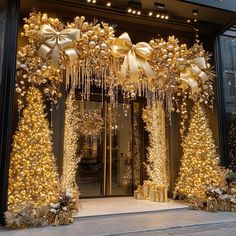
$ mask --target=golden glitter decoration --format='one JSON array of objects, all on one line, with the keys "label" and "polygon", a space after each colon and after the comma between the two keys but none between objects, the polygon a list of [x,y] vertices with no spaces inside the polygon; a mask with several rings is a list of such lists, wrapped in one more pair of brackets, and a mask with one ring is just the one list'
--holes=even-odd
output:
[{"label": "golden glitter decoration", "polygon": [[172,94],[177,91],[176,79],[179,75],[179,71],[177,67],[177,59],[180,57],[185,57],[187,52],[187,45],[183,44],[179,45],[179,40],[173,36],[169,36],[166,42],[163,38],[155,39],[151,40],[150,43],[154,51],[152,55],[151,63],[153,67],[156,76],[151,82],[150,80],[149,88],[154,91],[158,90],[163,93],[167,93]]},{"label": "golden glitter decoration", "polygon": [[80,113],[78,116],[79,121],[78,122],[78,131],[81,135],[88,136],[96,136],[100,134],[101,133],[104,126],[104,120],[102,116],[101,115],[99,110],[85,110],[87,111],[80,112]]},{"label": "golden glitter decoration", "polygon": [[146,124],[146,129],[149,134],[149,145],[147,149],[148,150],[146,167],[148,176],[152,183],[158,188],[163,188],[168,189],[168,176],[167,153],[166,135],[165,128],[165,116],[164,109],[162,101],[158,101],[155,105],[154,102],[151,107],[147,107],[143,112],[142,118]]},{"label": "golden glitter decoration", "polygon": [[198,199],[201,201],[206,201],[207,197],[206,195],[206,191],[209,187],[213,186],[217,186],[220,184],[221,178],[222,169],[219,165],[219,156],[216,150],[216,148],[208,122],[206,114],[203,107],[200,103],[196,103],[193,108],[193,115],[190,121],[190,125],[189,130],[182,144],[183,148],[183,155],[181,161],[181,165],[175,189],[175,195],[183,195],[189,199],[194,198]]},{"label": "golden glitter decoration", "polygon": [[49,124],[45,117],[44,108],[41,92],[34,87],[30,87],[26,95],[27,105],[23,110],[23,114],[19,122],[17,130],[13,138],[13,149],[10,158],[9,178],[8,199],[8,210],[14,210],[18,205],[33,204],[38,207],[48,204],[58,198],[57,182],[58,177],[54,154],[53,154],[51,137],[52,133],[49,128]]},{"label": "golden glitter decoration", "polygon": [[79,135],[78,128],[79,121],[78,112],[79,108],[75,101],[73,92],[70,92],[67,98],[66,105],[65,117],[64,136],[64,142],[63,163],[62,184],[62,188],[65,192],[65,190],[69,190],[73,192],[73,195],[78,196],[79,194],[79,190],[78,186],[76,182],[76,175],[78,166],[81,156],[77,154],[78,144]]}]

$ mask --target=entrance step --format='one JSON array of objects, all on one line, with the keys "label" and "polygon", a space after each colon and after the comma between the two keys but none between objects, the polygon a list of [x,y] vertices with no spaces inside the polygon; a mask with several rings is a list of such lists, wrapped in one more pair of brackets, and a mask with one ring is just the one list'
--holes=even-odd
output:
[{"label": "entrance step", "polygon": [[83,218],[99,216],[114,215],[126,214],[154,212],[159,211],[173,210],[180,209],[187,209],[188,207],[187,203],[183,201],[169,200],[169,202],[153,202],[149,200],[138,200],[131,197],[112,197],[108,198],[103,198],[81,199],[80,202],[80,211],[76,217]]}]

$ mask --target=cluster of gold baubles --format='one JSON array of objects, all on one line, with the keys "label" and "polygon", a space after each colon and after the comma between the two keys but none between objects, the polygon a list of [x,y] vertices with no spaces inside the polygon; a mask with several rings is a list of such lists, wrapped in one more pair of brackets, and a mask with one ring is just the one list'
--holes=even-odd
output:
[{"label": "cluster of gold baubles", "polygon": [[99,135],[104,127],[104,120],[99,110],[89,110],[87,111],[79,112],[78,119],[78,126],[77,124],[78,129],[78,133],[85,136],[95,136]]},{"label": "cluster of gold baubles", "polygon": [[[61,96],[61,86],[65,72],[70,75],[73,82],[73,87],[83,86],[84,78],[91,80],[98,81],[98,86],[104,86],[105,91],[108,87],[111,94],[111,89],[121,85],[125,97],[134,98],[137,96],[146,96],[148,92],[162,94],[169,94],[174,101],[185,92],[191,98],[200,100],[207,104],[212,105],[212,98],[213,94],[212,81],[214,75],[208,62],[210,58],[208,53],[205,52],[201,44],[197,43],[189,49],[186,44],[180,45],[178,40],[173,36],[168,38],[166,42],[163,38],[151,40],[149,43],[143,42],[133,45],[127,32],[116,38],[114,34],[114,28],[108,24],[95,22],[91,23],[87,22],[83,16],[75,18],[73,22],[65,24],[61,22],[58,18],[52,18],[45,14],[31,12],[29,18],[24,18],[25,23],[23,27],[25,31],[20,34],[28,38],[28,44],[19,49],[17,57],[17,77],[16,92],[23,98],[27,89],[30,84],[36,84],[42,88],[45,94],[52,102],[57,103],[57,99]],[[22,99],[19,99],[19,105],[22,105]]]}]

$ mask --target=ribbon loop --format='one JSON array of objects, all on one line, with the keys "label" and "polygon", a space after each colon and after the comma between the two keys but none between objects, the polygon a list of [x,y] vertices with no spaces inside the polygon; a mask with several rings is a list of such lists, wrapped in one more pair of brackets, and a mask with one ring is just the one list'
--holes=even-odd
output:
[{"label": "ribbon loop", "polygon": [[117,58],[124,57],[124,61],[121,67],[121,68],[120,72],[118,76],[118,81],[122,84],[126,78],[128,74],[130,77],[131,82],[138,82],[138,79],[139,69],[143,69],[144,72],[148,79],[148,80],[152,79],[156,76],[155,75],[150,65],[147,61],[151,56],[153,51],[152,47],[147,43],[143,42],[141,42],[135,45],[133,45],[129,36],[127,33],[123,33],[120,37],[115,39],[112,46],[112,55]]},{"label": "ribbon loop", "polygon": [[178,58],[177,61],[177,68],[179,69],[180,73],[179,81],[180,80],[181,80],[183,84],[181,86],[182,88],[186,88],[186,84],[191,87],[192,91],[193,94],[199,92],[198,83],[199,79],[203,84],[208,80],[208,78],[207,74],[202,70],[204,70],[208,67],[206,67],[206,62],[204,57],[198,57],[200,58],[196,58],[189,60],[184,59],[186,58]]},{"label": "ribbon loop", "polygon": [[46,25],[46,24],[41,26],[39,33],[45,40],[43,44],[41,45],[39,49],[39,53],[43,58],[47,58],[47,57],[50,51],[51,53],[51,58],[52,66],[55,68],[59,67],[58,66],[58,60],[61,50],[61,49],[65,49],[65,53],[68,55],[70,62],[71,67],[75,62],[78,57],[77,53],[76,52],[72,47],[75,40],[79,40],[80,36],[80,30],[78,29],[65,29],[60,32],[58,32],[50,25]]}]

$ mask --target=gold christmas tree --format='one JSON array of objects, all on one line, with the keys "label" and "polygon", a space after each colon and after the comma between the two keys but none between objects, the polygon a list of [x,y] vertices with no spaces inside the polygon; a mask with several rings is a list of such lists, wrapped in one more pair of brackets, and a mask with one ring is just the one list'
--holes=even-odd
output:
[{"label": "gold christmas tree", "polygon": [[211,131],[208,124],[208,120],[205,112],[202,106],[198,103],[194,105],[193,111],[193,115],[190,121],[190,125],[189,130],[182,144],[183,148],[183,153],[179,175],[176,186],[174,191],[175,195],[181,194],[189,198],[197,198],[198,200],[205,201],[206,197],[205,191],[211,186],[220,184],[221,178],[222,169],[219,165],[219,156],[216,150],[216,146],[215,146]]},{"label": "gold christmas tree", "polygon": [[143,113],[143,119],[146,124],[146,128],[149,133],[149,143],[146,169],[147,167],[147,173],[149,178],[158,188],[162,188],[163,190],[168,188],[167,159],[166,135],[165,130],[165,116],[163,106],[163,102],[159,101],[157,103],[152,105],[152,107],[145,109]]},{"label": "gold christmas tree", "polygon": [[78,138],[79,140],[78,124],[79,120],[78,115],[79,109],[75,102],[73,93],[71,92],[68,96],[66,103],[65,123],[64,132],[64,145],[63,166],[63,170],[62,187],[64,190],[68,189],[72,190],[75,195],[78,195],[79,193],[78,187],[76,183],[76,175],[78,164],[80,160],[80,154],[79,156],[77,152],[78,146]]},{"label": "gold christmas tree", "polygon": [[33,86],[28,91],[26,98],[27,104],[23,112],[22,118],[20,119],[17,130],[14,136],[13,149],[11,155],[11,159],[9,173],[8,205],[8,210],[14,210],[17,206],[29,204],[33,204],[38,207],[48,204],[58,199],[58,188],[57,190],[58,177],[54,154],[52,149],[51,132],[49,128],[49,123],[45,117],[44,108],[41,92]]}]

